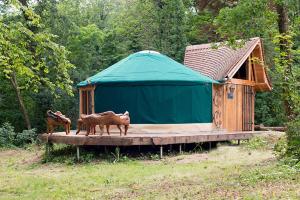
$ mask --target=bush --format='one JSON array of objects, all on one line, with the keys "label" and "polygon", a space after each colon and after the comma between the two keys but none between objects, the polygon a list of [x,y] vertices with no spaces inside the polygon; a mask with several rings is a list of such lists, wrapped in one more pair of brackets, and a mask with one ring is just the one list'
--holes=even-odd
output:
[{"label": "bush", "polygon": [[260,136],[256,136],[252,138],[246,143],[245,142],[245,146],[244,147],[249,150],[262,150],[267,149],[268,145],[268,143],[264,137]]},{"label": "bush", "polygon": [[20,133],[16,133],[14,130],[14,127],[9,123],[4,123],[0,128],[0,147],[22,147],[29,143],[33,143],[36,142],[37,137],[36,130],[34,129],[28,130],[24,130]]},{"label": "bush", "polygon": [[288,123],[288,128],[286,133],[287,135],[287,148],[286,153],[288,157],[292,157],[297,160],[300,161],[300,115],[299,117],[292,121],[293,122]]},{"label": "bush", "polygon": [[275,146],[274,150],[276,155],[283,160],[286,164],[295,166],[300,167],[300,117],[299,117],[294,120],[293,121],[288,123],[287,126],[286,137],[284,137],[280,138],[280,139]]},{"label": "bush", "polygon": [[274,147],[275,155],[280,158],[284,158],[286,156],[287,150],[287,139],[286,135],[281,137],[280,137],[278,141],[277,142]]}]

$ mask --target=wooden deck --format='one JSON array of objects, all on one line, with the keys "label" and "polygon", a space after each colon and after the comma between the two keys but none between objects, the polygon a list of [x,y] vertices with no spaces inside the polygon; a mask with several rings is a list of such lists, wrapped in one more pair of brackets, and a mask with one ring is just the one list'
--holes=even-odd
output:
[{"label": "wooden deck", "polygon": [[57,132],[52,134],[51,136],[47,134],[42,134],[38,136],[43,142],[56,143],[60,143],[74,145],[78,146],[87,145],[123,146],[146,145],[161,145],[176,144],[193,143],[208,142],[219,141],[238,140],[242,140],[251,138],[256,132],[233,132],[215,131],[199,132],[195,133],[191,132],[187,133],[183,132],[174,133],[140,133],[142,134],[134,133],[130,134],[130,133],[126,136],[120,136],[118,133],[114,132],[109,136],[106,133],[101,136],[99,134],[86,136],[82,133],[78,135],[75,135],[75,130],[72,130],[70,134],[66,136],[65,132]]}]

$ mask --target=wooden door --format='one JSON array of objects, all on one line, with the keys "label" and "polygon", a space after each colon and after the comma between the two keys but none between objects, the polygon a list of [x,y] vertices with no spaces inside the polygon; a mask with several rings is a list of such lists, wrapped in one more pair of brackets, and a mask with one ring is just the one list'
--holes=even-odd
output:
[{"label": "wooden door", "polygon": [[80,114],[90,114],[94,113],[94,88],[81,88],[80,91]]},{"label": "wooden door", "polygon": [[254,130],[254,102],[255,92],[253,87],[244,85],[246,86],[243,86],[243,101],[242,106],[243,104],[242,111],[243,116],[242,119],[242,130],[245,131],[250,131]]}]

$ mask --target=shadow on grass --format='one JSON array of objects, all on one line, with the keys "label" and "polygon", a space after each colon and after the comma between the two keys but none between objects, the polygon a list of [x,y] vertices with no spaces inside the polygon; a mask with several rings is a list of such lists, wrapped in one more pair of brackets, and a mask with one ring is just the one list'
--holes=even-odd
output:
[{"label": "shadow on grass", "polygon": [[[77,160],[77,151],[76,146],[61,144],[48,144],[48,152],[43,153],[42,163],[56,163],[73,164],[78,163],[101,162],[115,163],[118,162],[125,162],[139,160],[160,160],[160,146],[131,146],[127,147],[109,146],[80,146],[80,158],[81,159]],[[219,143],[213,142],[211,144],[207,143],[201,143],[185,144],[181,145],[182,153],[200,153],[209,151],[210,149],[217,148],[218,144]],[[164,156],[175,156],[180,154],[179,149],[180,149],[179,144],[175,144],[171,145],[163,145],[163,151]]]}]

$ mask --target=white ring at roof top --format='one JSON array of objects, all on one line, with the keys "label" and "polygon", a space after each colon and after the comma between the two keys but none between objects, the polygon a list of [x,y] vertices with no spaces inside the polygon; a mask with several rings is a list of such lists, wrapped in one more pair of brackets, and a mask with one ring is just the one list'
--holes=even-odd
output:
[{"label": "white ring at roof top", "polygon": [[140,53],[144,53],[157,54],[161,54],[159,52],[151,50],[145,50],[137,52]]}]

